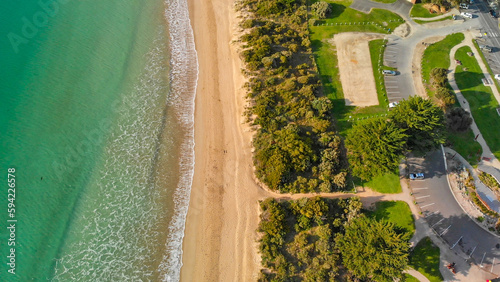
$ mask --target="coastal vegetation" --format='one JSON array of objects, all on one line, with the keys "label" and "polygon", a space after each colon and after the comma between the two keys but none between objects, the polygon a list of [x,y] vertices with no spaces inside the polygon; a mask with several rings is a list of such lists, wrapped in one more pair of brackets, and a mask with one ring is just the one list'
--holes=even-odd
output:
[{"label": "coastal vegetation", "polygon": [[500,132],[499,115],[497,111],[499,105],[492,92],[491,88],[483,84],[482,80],[484,76],[482,71],[474,57],[468,55],[467,53],[472,51],[467,45],[458,49],[455,55],[456,59],[461,61],[463,65],[458,65],[456,69],[455,78],[457,85],[468,102],[471,110],[472,115],[483,137],[491,150],[496,157],[500,159],[500,136],[496,133]]},{"label": "coastal vegetation", "polygon": [[246,67],[245,73],[249,80],[246,86],[252,104],[247,110],[247,114],[257,131],[254,137],[254,162],[257,177],[271,189],[283,192],[303,192],[344,190],[347,185],[347,164],[343,144],[334,127],[331,111],[332,107],[331,101],[321,93],[321,84],[312,54],[307,20],[308,16],[305,0],[266,0],[262,1],[252,0],[242,0],[237,7],[245,19],[240,22],[243,30],[240,40],[242,48],[241,55]]},{"label": "coastal vegetation", "polygon": [[410,236],[408,222],[395,220],[394,205],[385,205],[380,212],[375,211],[375,216],[365,216],[361,209],[361,203],[358,198],[340,199],[326,199],[318,197],[308,199],[304,198],[298,200],[278,202],[274,199],[268,199],[260,203],[262,211],[259,229],[262,234],[260,241],[260,251],[262,255],[262,265],[266,268],[261,271],[260,281],[307,281],[362,280],[386,281],[396,277],[403,277],[403,270],[407,268],[409,251],[408,241]]}]

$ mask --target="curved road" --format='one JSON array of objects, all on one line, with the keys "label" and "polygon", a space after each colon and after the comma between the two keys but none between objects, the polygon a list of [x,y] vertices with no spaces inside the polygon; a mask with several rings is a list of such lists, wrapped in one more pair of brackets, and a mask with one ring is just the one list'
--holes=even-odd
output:
[{"label": "curved road", "polygon": [[480,227],[466,215],[455,199],[449,187],[446,174],[446,170],[441,149],[430,154],[425,158],[412,158],[408,159],[409,167],[409,172],[424,172],[427,178],[423,180],[410,181],[410,186],[417,204],[420,208],[430,228],[447,243],[455,252],[460,253],[470,261],[480,266],[482,265],[484,270],[500,275],[500,240],[485,230]]},{"label": "curved road", "polygon": [[[500,240],[496,237],[475,223],[462,209],[455,199],[450,189],[447,178],[445,164],[441,150],[429,154],[426,158],[412,158],[408,159],[409,167],[409,172],[423,172],[427,175],[425,180],[411,181],[410,185],[414,198],[430,228],[447,244],[450,249],[468,261],[479,265],[483,270],[500,275]],[[449,25],[436,28],[431,28],[417,24],[408,17],[411,6],[406,0],[400,0],[392,4],[375,3],[368,0],[355,0],[350,7],[366,13],[372,8],[380,8],[392,11],[403,17],[411,27],[411,32],[408,37],[402,38],[395,35],[387,35],[388,43],[384,55],[384,63],[389,66],[397,68],[401,75],[394,76],[385,76],[385,82],[389,102],[393,102],[408,98],[415,94],[425,95],[425,93],[417,93],[413,78],[413,69],[412,65],[413,55],[417,45],[436,37],[469,30],[477,30],[491,35],[485,39],[488,45],[495,47],[491,55],[487,55],[491,62],[498,62],[500,68],[500,32],[498,28],[496,19],[492,19],[487,13],[489,9],[483,4],[471,5],[468,11],[474,15],[474,19],[466,19],[454,22]]]}]

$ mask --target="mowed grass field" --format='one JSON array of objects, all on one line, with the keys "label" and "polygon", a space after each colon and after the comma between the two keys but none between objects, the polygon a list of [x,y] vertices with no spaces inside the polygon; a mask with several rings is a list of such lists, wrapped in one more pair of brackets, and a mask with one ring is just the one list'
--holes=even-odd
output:
[{"label": "mowed grass field", "polygon": [[455,79],[458,86],[462,93],[469,103],[472,115],[481,133],[490,149],[497,158],[500,158],[500,117],[496,109],[500,106],[493,95],[491,88],[483,85],[482,80],[484,76],[475,58],[467,55],[467,53],[472,51],[467,45],[457,50],[455,58],[462,61],[462,65],[457,66],[455,75]]}]

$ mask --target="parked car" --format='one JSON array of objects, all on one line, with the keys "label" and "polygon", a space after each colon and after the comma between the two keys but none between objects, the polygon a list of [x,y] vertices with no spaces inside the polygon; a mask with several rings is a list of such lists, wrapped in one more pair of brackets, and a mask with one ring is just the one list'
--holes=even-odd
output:
[{"label": "parked car", "polygon": [[397,75],[397,72],[392,70],[384,70],[381,72],[385,75]]},{"label": "parked car", "polygon": [[460,3],[460,8],[465,9],[469,9],[469,4],[465,3]]},{"label": "parked car", "polygon": [[491,17],[496,18],[497,16],[496,17],[496,13],[492,8],[491,10],[490,8],[489,13],[491,16]]},{"label": "parked car", "polygon": [[410,180],[420,180],[425,178],[423,173],[410,173]]},{"label": "parked car", "polygon": [[389,108],[393,108],[397,106],[399,103],[400,102],[391,102],[393,103],[389,103]]},{"label": "parked car", "polygon": [[495,79],[500,80],[500,74],[495,74],[494,77]]},{"label": "parked car", "polygon": [[492,48],[488,46],[484,45],[479,45],[479,47],[480,49],[488,52],[492,52]]},{"label": "parked car", "polygon": [[471,13],[463,12],[462,11],[461,16],[462,16],[466,18],[472,19],[473,17],[473,15]]}]

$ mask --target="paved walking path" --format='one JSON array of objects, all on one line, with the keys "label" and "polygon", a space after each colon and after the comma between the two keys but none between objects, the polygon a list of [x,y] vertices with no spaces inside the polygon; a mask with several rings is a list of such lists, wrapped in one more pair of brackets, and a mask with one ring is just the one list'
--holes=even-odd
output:
[{"label": "paved walking path", "polygon": [[[465,98],[462,94],[456,83],[455,76],[455,70],[457,65],[455,59],[455,54],[458,49],[464,46],[469,46],[486,79],[493,79],[489,74],[487,68],[481,58],[472,41],[472,37],[470,33],[466,31],[464,41],[461,43],[453,47],[450,52],[450,67],[451,71],[448,72],[448,78],[450,85],[454,91],[457,98],[461,106],[472,115],[468,101]],[[474,120],[471,127],[475,136],[478,136],[477,141],[482,146],[482,156],[481,160],[478,164],[478,169],[486,172],[494,176],[498,180],[500,180],[500,163],[488,146]],[[480,185],[476,184],[478,188],[478,192],[483,199],[489,202],[491,208],[500,213],[500,203],[492,191],[480,183]],[[500,104],[500,95],[495,85],[490,87],[496,99]],[[484,157],[490,159],[488,160],[482,159]],[[475,180],[478,178],[475,175]]]},{"label": "paved walking path", "polygon": [[403,272],[406,273],[407,273],[419,280],[421,282],[430,282],[430,280],[422,274],[414,269],[412,268],[411,268]]}]

